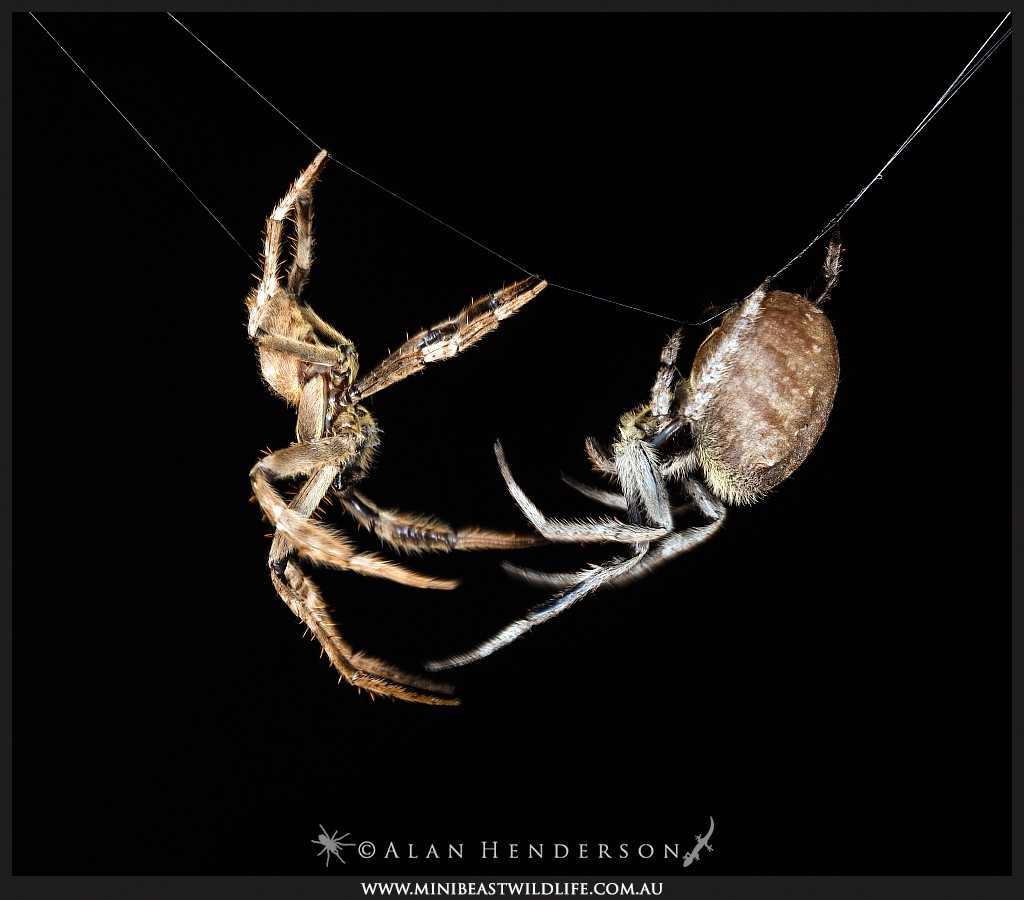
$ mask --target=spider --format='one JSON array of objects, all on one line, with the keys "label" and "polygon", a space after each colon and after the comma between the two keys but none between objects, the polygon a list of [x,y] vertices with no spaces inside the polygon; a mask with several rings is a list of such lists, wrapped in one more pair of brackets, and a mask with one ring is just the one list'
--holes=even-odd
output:
[{"label": "spider", "polygon": [[[820,307],[839,279],[841,247],[837,235],[833,235],[823,268],[824,286],[814,301],[800,295],[770,289],[771,278],[729,310],[697,350],[689,378],[681,378],[675,364],[683,333],[677,329],[664,347],[649,401],[622,416],[610,451],[588,437],[585,449],[596,471],[618,482],[619,491],[600,490],[566,477],[565,482],[586,496],[626,514],[627,522],[610,517],[575,520],[547,518],[513,478],[500,442],[494,445],[498,463],[512,497],[535,529],[548,541],[579,543],[614,542],[632,545],[632,552],[576,573],[546,573],[504,564],[509,573],[535,585],[557,590],[555,595],[471,650],[425,664],[431,672],[457,667],[486,657],[604,585],[636,581],[673,558],[709,539],[723,526],[727,505],[752,504],[791,475],[810,453],[825,428],[838,385],[839,361],[834,331]],[[677,531],[673,517],[695,507],[707,523]],[[690,502],[673,508],[667,485],[677,482]]]},{"label": "spider", "polygon": [[317,839],[311,841],[312,843],[321,845],[322,849],[316,854],[318,856],[326,854],[326,866],[329,867],[329,862],[332,855],[344,864],[345,862],[340,853],[340,848],[356,846],[353,842],[344,842],[344,838],[348,837],[349,833],[344,834],[339,838],[337,830],[333,835],[329,836],[323,826],[320,824],[321,832]]},{"label": "spider", "polygon": [[[420,574],[375,553],[359,552],[344,534],[310,519],[330,491],[350,516],[396,550],[414,553],[533,546],[539,538],[471,528],[456,529],[431,516],[379,507],[355,487],[367,476],[380,441],[380,428],[361,401],[419,371],[429,363],[449,359],[475,343],[526,304],[548,285],[534,276],[477,299],[455,316],[411,337],[369,372],[360,377],[355,345],[313,311],[301,298],[312,264],[312,190],[329,156],[322,149],[266,220],[262,276],[247,298],[248,332],[257,348],[263,376],[271,390],[297,409],[296,442],[259,460],[249,473],[254,495],[275,530],[269,557],[270,576],[278,594],[315,637],[342,678],[371,693],[424,703],[457,704],[450,687],[423,676],[408,674],[383,661],[355,653],[342,636],[315,583],[303,572],[299,559],[421,588],[452,589],[459,582]],[[294,247],[286,278],[280,278],[282,242],[288,220],[294,223]],[[271,482],[283,479],[305,479],[292,501],[286,503]]]}]

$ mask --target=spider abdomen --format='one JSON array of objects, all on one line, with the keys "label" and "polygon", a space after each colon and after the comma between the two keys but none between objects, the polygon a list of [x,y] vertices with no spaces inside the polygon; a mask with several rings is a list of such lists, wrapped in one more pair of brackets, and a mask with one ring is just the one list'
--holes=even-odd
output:
[{"label": "spider abdomen", "polygon": [[837,388],[839,368],[837,344],[831,324],[819,307],[804,297],[782,291],[765,292],[761,289],[729,312],[696,352],[690,384],[699,403],[691,420],[695,450],[710,487],[721,499],[733,504],[752,503],[791,475],[813,449],[826,425]]}]

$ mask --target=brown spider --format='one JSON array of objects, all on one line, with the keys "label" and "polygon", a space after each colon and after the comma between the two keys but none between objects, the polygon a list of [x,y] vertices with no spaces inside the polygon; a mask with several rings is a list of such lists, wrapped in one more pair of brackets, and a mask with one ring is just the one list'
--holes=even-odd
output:
[{"label": "brown spider", "polygon": [[[359,378],[357,353],[352,342],[317,315],[300,297],[312,264],[312,190],[329,156],[323,149],[297,179],[266,221],[263,276],[247,298],[249,336],[257,346],[263,375],[270,388],[298,411],[295,443],[262,458],[249,473],[255,497],[275,529],[269,560],[271,579],[279,595],[314,635],[343,679],[374,694],[433,704],[455,704],[450,687],[421,676],[408,674],[383,661],[356,653],[342,637],[318,589],[298,564],[297,555],[319,564],[423,588],[452,589],[458,582],[417,573],[375,553],[359,552],[343,533],[310,519],[330,490],[354,519],[396,550],[414,553],[532,546],[540,541],[536,537],[494,532],[478,528],[456,529],[431,516],[380,508],[354,487],[367,476],[381,436],[374,418],[360,401],[421,370],[426,364],[451,358],[481,339],[547,287],[546,282],[532,277],[474,301],[455,317],[414,335],[368,373]],[[285,221],[294,222],[294,251],[286,279],[278,278]],[[289,478],[305,478],[305,482],[290,503],[285,503],[271,482]]]},{"label": "brown spider", "polygon": [[[619,492],[600,490],[567,478],[567,484],[589,497],[626,514],[627,523],[611,518],[572,520],[546,518],[514,480],[499,442],[495,447],[499,465],[509,490],[522,512],[543,537],[554,542],[588,543],[610,541],[632,545],[632,553],[575,573],[543,573],[506,564],[507,571],[526,581],[559,592],[486,641],[465,652],[426,664],[431,671],[453,668],[486,657],[605,584],[634,582],[664,563],[710,538],[723,524],[727,505],[751,504],[789,477],[810,453],[825,428],[838,385],[839,359],[833,327],[818,306],[828,297],[839,275],[841,246],[834,235],[823,268],[825,283],[815,302],[793,293],[769,290],[770,278],[728,311],[697,351],[689,379],[680,378],[675,363],[682,337],[681,329],[671,336],[663,350],[650,401],[623,415],[610,453],[590,437],[585,445],[594,469],[618,482]],[[674,515],[695,506],[708,524],[675,530]],[[675,480],[692,501],[683,507],[672,508],[667,484]]]}]

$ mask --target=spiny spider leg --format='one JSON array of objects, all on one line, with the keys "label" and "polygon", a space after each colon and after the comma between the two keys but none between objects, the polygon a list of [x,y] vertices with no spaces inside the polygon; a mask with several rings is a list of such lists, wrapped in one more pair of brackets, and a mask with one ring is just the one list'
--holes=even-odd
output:
[{"label": "spiny spider leg", "polygon": [[[272,582],[278,594],[311,632],[343,679],[370,692],[417,702],[455,706],[459,701],[447,695],[452,693],[451,686],[420,676],[407,673],[381,660],[354,652],[350,645],[343,639],[317,586],[290,557],[294,548],[284,529],[278,528],[275,533],[269,560]],[[337,469],[328,465],[309,479],[289,504],[287,511],[301,525],[312,515],[333,480]],[[280,510],[276,503],[280,501],[261,471],[256,478],[256,489],[263,492],[261,507]]]},{"label": "spiny spider leg", "polygon": [[627,512],[627,505],[625,499],[620,492],[591,486],[563,472],[559,474],[563,483],[582,495],[604,506],[623,512]]},{"label": "spiny spider leg", "polygon": [[354,651],[342,637],[334,621],[330,607],[325,603],[317,587],[292,560],[287,560],[280,574],[276,568],[271,567],[271,579],[276,591],[292,611],[308,628],[342,678],[357,687],[366,689],[371,695],[379,694],[409,701],[437,705],[458,705],[458,699],[450,696],[452,687],[422,676],[406,673],[383,661]]},{"label": "spiny spider leg", "polygon": [[[624,512],[628,511],[625,499],[620,492],[594,487],[583,482],[565,473],[560,473],[561,480],[569,487],[586,497],[605,506]],[[694,508],[694,502],[688,502],[671,507],[673,516],[685,514]]]},{"label": "spiny spider leg", "polygon": [[[612,588],[638,581],[661,565],[690,550],[712,537],[723,525],[726,515],[726,506],[695,480],[687,478],[683,485],[693,498],[693,502],[672,511],[696,508],[707,518],[711,520],[707,525],[692,527],[679,532],[674,532],[651,544],[647,554],[619,580],[607,585]],[[533,585],[550,589],[565,589],[577,581],[579,576],[574,573],[547,573],[503,562],[502,567],[510,575]]]},{"label": "spiny spider leg", "polygon": [[617,469],[632,523],[645,519],[655,522],[658,527],[647,527],[636,524],[628,526],[611,519],[594,519],[577,522],[546,519],[526,496],[512,478],[500,442],[495,447],[500,468],[512,495],[529,520],[547,537],[557,540],[594,540],[597,534],[605,539],[633,543],[634,552],[632,556],[615,558],[601,565],[591,566],[572,577],[572,586],[530,610],[526,616],[516,620],[489,639],[468,651],[425,663],[427,670],[439,671],[464,665],[482,659],[513,642],[535,626],[553,618],[590,593],[624,575],[637,566],[647,553],[652,541],[666,535],[673,525],[664,483],[657,476],[657,453],[642,441],[626,438],[623,427],[623,440],[616,444]]},{"label": "spiny spider leg", "polygon": [[636,567],[624,575],[620,582],[613,583],[608,587],[616,587],[638,581],[665,563],[703,543],[715,534],[724,522],[724,516],[704,526],[696,526],[677,532],[673,532],[666,537],[650,545],[649,551]]},{"label": "spiny spider leg", "polygon": [[[652,388],[650,414],[661,420],[667,420],[671,412],[675,384],[679,374],[675,367],[675,360],[678,354],[683,333],[680,328],[669,339],[662,351],[660,368]],[[563,473],[561,477],[563,482],[581,494],[613,509],[627,511],[627,502],[620,492],[592,487]],[[619,471],[613,455],[594,438],[588,437],[585,442],[585,449],[596,471],[617,478]],[[682,512],[686,506],[673,508],[673,512]]]},{"label": "spiny spider leg", "polygon": [[598,519],[572,520],[547,518],[529,498],[513,478],[500,442],[495,443],[495,452],[500,470],[510,493],[520,509],[541,535],[550,540],[562,542],[597,543],[611,541],[623,543],[649,542],[665,535],[668,529],[662,527],[651,527],[622,523],[615,519],[605,517]]},{"label": "spiny spider leg", "polygon": [[[808,293],[808,297],[812,298],[814,303],[820,306],[828,300],[832,290],[837,284],[839,275],[842,269],[841,260],[842,249],[838,227],[831,234],[829,245],[826,252],[826,258],[821,271],[815,285]],[[818,283],[823,286],[817,288]]]},{"label": "spiny spider leg", "polygon": [[[664,563],[704,542],[719,530],[724,520],[724,514],[705,526],[695,526],[679,532],[674,532],[661,539],[650,544],[646,555],[619,580],[607,585],[611,588],[638,581]],[[563,590],[578,582],[580,573],[546,572],[516,565],[503,560],[501,566],[507,574],[533,586],[547,589]]]},{"label": "spiny spider leg", "polygon": [[[672,515],[667,489],[659,473],[660,465],[657,450],[648,442],[641,437],[639,431],[633,427],[632,414],[628,414],[620,427],[621,439],[615,443],[614,448],[617,476],[622,493],[626,501],[630,522],[635,523],[645,522],[661,530],[660,537],[672,530]],[[644,538],[648,542],[654,538]]]},{"label": "spiny spider leg", "polygon": [[595,471],[600,474],[615,476],[617,471],[610,451],[593,437],[586,437],[585,442],[585,451]]},{"label": "spiny spider leg", "polygon": [[[459,701],[450,695],[453,689],[447,684],[406,672],[382,660],[355,652],[343,638],[317,586],[290,557],[297,546],[318,562],[419,587],[454,587],[458,582],[445,582],[419,575],[374,554],[356,553],[340,533],[312,523],[309,519],[339,471],[336,466],[325,466],[310,478],[287,507],[270,484],[263,470],[256,471],[253,477],[253,487],[258,501],[276,527],[269,561],[272,582],[278,594],[310,631],[342,678],[368,692],[415,702],[442,705],[457,705]],[[314,552],[325,540],[330,542],[329,554]]]},{"label": "spiny spider leg", "polygon": [[580,572],[547,572],[517,565],[503,560],[500,564],[502,568],[508,575],[534,587],[557,591],[564,590],[579,582]]},{"label": "spiny spider leg", "polygon": [[520,309],[547,287],[547,282],[532,276],[495,292],[478,298],[453,317],[422,331],[408,339],[377,366],[357,382],[350,392],[352,401],[359,401],[420,371],[428,364],[452,358],[477,342]]},{"label": "spiny spider leg", "polygon": [[335,495],[346,510],[358,523],[375,534],[385,543],[398,550],[413,554],[428,552],[449,552],[455,550],[504,549],[518,549],[537,545],[543,542],[543,537],[493,531],[477,527],[456,529],[434,516],[380,507],[362,493],[350,488],[343,491],[335,491]]},{"label": "spiny spider leg", "polygon": [[[580,574],[567,572],[545,572],[503,561],[499,563],[507,574],[535,587],[558,590],[565,589],[578,582]],[[627,512],[626,500],[621,493],[593,487],[562,472],[561,478],[564,483],[586,497],[604,505],[622,512]],[[665,552],[663,544],[667,541],[675,545],[678,535],[670,534],[652,544],[648,556],[624,577],[624,582],[636,580],[640,571],[647,572],[660,563]],[[689,514],[698,504],[691,501],[671,507],[673,516]],[[609,587],[616,587],[618,583],[612,583]]]},{"label": "spiny spider leg", "polygon": [[[311,204],[311,189],[316,182],[328,157],[327,150],[321,150],[310,165],[301,173],[267,219],[263,250],[264,268],[261,279],[248,301],[250,316],[248,331],[251,338],[255,338],[260,330],[274,331],[264,326],[267,315],[278,311],[272,301],[280,289],[279,271],[280,265],[280,251],[285,223],[296,207],[302,203]],[[302,230],[296,234],[295,257],[289,281],[295,281],[301,289],[311,262],[311,232],[312,212],[310,207],[307,214],[296,215],[305,221]]]},{"label": "spiny spider leg", "polygon": [[675,366],[675,361],[679,351],[683,335],[682,329],[677,329],[669,338],[662,351],[660,359],[661,365],[657,374],[652,388],[651,399],[651,415],[659,419],[666,419],[671,413],[675,386],[679,373]]},{"label": "spiny spider leg", "polygon": [[[313,260],[312,250],[313,246],[312,232],[313,210],[310,189],[315,182],[316,175],[310,181],[309,186],[297,186],[292,212],[292,217],[294,228],[294,239],[292,255],[292,263],[289,269],[287,281],[287,289],[294,297],[299,297],[308,279]],[[319,157],[313,162],[312,166],[318,166]]]},{"label": "spiny spider leg", "polygon": [[484,658],[513,642],[537,625],[549,620],[567,609],[581,598],[594,591],[610,580],[621,577],[640,562],[647,550],[647,544],[640,544],[636,554],[629,557],[618,557],[602,565],[592,567],[575,575],[576,583],[571,589],[555,595],[550,600],[531,609],[526,616],[511,623],[492,637],[467,651],[437,660],[427,661],[424,666],[431,671],[441,671],[466,665]]},{"label": "spiny spider leg", "polygon": [[[343,533],[338,530],[312,520],[300,510],[290,509],[270,483],[266,473],[274,471],[273,462],[279,454],[272,454],[260,461],[250,474],[254,493],[264,512],[278,533],[286,537],[287,543],[272,549],[271,566],[280,566],[280,562],[294,549],[304,557],[322,565],[373,577],[381,577],[412,587],[450,590],[458,586],[458,580],[443,579],[414,572],[377,554],[357,551]],[[337,466],[324,465],[309,482],[318,486],[309,498],[319,495],[314,510],[340,471]],[[294,445],[287,450],[293,450],[303,445]]]}]

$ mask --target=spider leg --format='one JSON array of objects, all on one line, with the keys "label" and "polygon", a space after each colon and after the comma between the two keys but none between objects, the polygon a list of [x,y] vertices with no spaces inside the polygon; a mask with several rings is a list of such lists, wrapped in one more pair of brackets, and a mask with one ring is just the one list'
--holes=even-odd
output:
[{"label": "spider leg", "polygon": [[628,509],[630,522],[639,523],[645,520],[662,530],[662,536],[672,530],[672,514],[664,478],[661,473],[657,450],[647,441],[633,437],[627,437],[628,429],[624,427],[620,430],[621,438],[614,446],[614,456],[618,478]]},{"label": "spider leg", "polygon": [[[624,496],[619,492],[594,487],[576,479],[568,474],[561,473],[561,480],[568,486],[582,495],[603,505],[623,512],[627,512],[627,505]],[[694,502],[687,502],[672,507],[673,516],[684,514],[694,507]]]},{"label": "spider leg", "polygon": [[352,399],[358,401],[390,386],[423,369],[427,364],[452,358],[477,342],[524,306],[547,286],[547,282],[533,276],[471,302],[456,316],[414,335],[370,372],[359,380],[350,392]]},{"label": "spider leg", "polygon": [[[288,272],[287,285],[288,291],[296,297],[300,295],[307,281],[313,260],[313,234],[312,229],[313,213],[311,189],[320,170],[318,167],[313,177],[298,190],[293,189],[293,220],[295,229],[292,262]],[[318,166],[315,159],[313,166]]]},{"label": "spider leg", "polygon": [[397,550],[412,554],[490,549],[516,549],[538,545],[544,541],[541,537],[493,531],[476,527],[456,529],[434,516],[380,507],[363,494],[352,489],[334,493],[347,512],[362,526],[374,533],[384,542]]},{"label": "spider leg", "polygon": [[[630,449],[628,453],[642,452],[654,459],[653,451],[661,441],[650,442],[637,432],[636,422],[649,416],[657,420],[664,420],[667,425],[672,425],[670,418],[679,373],[675,366],[683,335],[682,329],[677,329],[669,338],[661,353],[661,365],[652,386],[650,407],[642,407],[624,415],[620,427],[620,439],[612,453],[591,436],[585,440],[585,449],[594,469],[599,473],[612,476],[621,481],[621,466],[630,462],[618,459],[623,449],[629,443],[642,444],[644,450]],[[626,510],[629,506],[621,493],[593,488],[563,474],[562,480],[578,492],[612,508]],[[664,508],[658,495],[661,489],[656,487],[647,496],[656,506]],[[639,471],[653,471],[653,466],[641,464]]]},{"label": "spider leg", "polygon": [[516,620],[491,637],[468,651],[425,663],[427,670],[439,671],[464,665],[482,659],[514,641],[535,626],[557,615],[588,594],[605,586],[635,582],[666,562],[702,543],[718,531],[725,519],[726,507],[698,481],[686,478],[685,486],[693,498],[696,506],[711,520],[709,524],[671,533],[653,543],[637,543],[633,556],[616,558],[606,563],[574,574],[562,573],[544,573],[505,565],[506,569],[528,581],[545,586],[561,588],[550,600],[531,609],[525,617]]},{"label": "spider leg", "polygon": [[[707,518],[711,520],[707,525],[693,527],[670,533],[663,538],[651,544],[643,559],[608,587],[614,587],[637,582],[655,569],[679,555],[692,549],[712,537],[723,526],[726,515],[726,507],[699,482],[693,479],[685,479],[684,485],[693,498],[692,502],[673,509],[673,513],[696,508]],[[534,586],[552,589],[564,589],[577,582],[580,576],[576,573],[544,572],[501,562],[502,567],[508,574]]]},{"label": "spider leg", "polygon": [[680,531],[671,533],[651,546],[649,552],[641,562],[622,577],[620,584],[628,584],[638,581],[663,564],[692,549],[712,537],[723,525],[726,517],[727,507],[699,481],[691,478],[685,478],[682,484],[693,499],[693,504],[710,522],[706,525],[693,527]]},{"label": "spider leg", "polygon": [[494,448],[501,472],[510,493],[522,512],[540,534],[549,540],[561,542],[592,543],[611,541],[623,543],[649,542],[665,535],[668,530],[664,527],[652,527],[623,523],[615,519],[604,517],[596,519],[574,520],[547,518],[528,497],[512,476],[501,443],[497,442]]},{"label": "spider leg", "polygon": [[828,300],[832,290],[837,283],[841,269],[841,256],[842,250],[838,226],[832,233],[821,273],[819,277],[819,283],[823,282],[822,287],[817,292],[817,297],[813,302],[820,305]]},{"label": "spider leg", "polygon": [[[592,520],[581,522],[547,519],[529,500],[512,478],[500,442],[495,447],[500,468],[512,495],[529,520],[547,537],[557,540],[589,541],[615,539],[633,544],[633,554],[590,567],[570,577],[571,583],[545,603],[536,606],[523,617],[512,622],[492,637],[467,651],[425,663],[427,669],[437,671],[460,666],[482,659],[513,642],[535,626],[553,618],[587,595],[627,574],[643,560],[653,542],[669,534],[672,524],[672,515],[664,482],[659,471],[657,453],[646,441],[627,437],[624,419],[621,439],[615,446],[615,463],[632,524],[627,526],[614,520]],[[648,527],[638,523],[645,517],[658,527]],[[556,574],[552,580],[560,586],[564,579]]]},{"label": "spider leg", "polygon": [[303,362],[333,366],[343,363],[350,354],[347,348],[353,346],[349,343],[346,347],[319,345],[271,332],[259,331],[254,339],[261,349],[268,349],[280,352]]},{"label": "spider leg", "polygon": [[627,512],[627,507],[625,499],[620,492],[591,486],[570,476],[564,472],[560,474],[562,482],[582,495],[600,504],[622,512]]},{"label": "spider leg", "polygon": [[[507,574],[533,586],[547,589],[562,590],[569,587],[578,581],[579,573],[561,572],[545,572],[502,561],[501,565]],[[702,531],[702,527],[680,532],[671,532],[663,538],[652,543],[646,557],[623,578],[623,583],[639,580],[641,572],[646,573],[665,559],[670,545],[674,547],[681,534]],[[585,496],[612,508],[627,512],[626,499],[619,493],[596,488],[579,481],[563,473],[562,481]],[[673,517],[691,512],[697,505],[694,500],[671,507]],[[681,552],[693,545],[693,543],[675,552]],[[717,525],[705,526],[717,531]],[[609,587],[617,587],[616,582]]]},{"label": "spider leg", "polygon": [[[296,255],[288,283],[295,283],[300,289],[311,264],[311,191],[328,158],[327,150],[321,150],[313,161],[298,177],[267,219],[263,253],[264,267],[260,281],[247,300],[250,313],[248,331],[253,339],[260,330],[275,331],[279,329],[266,328],[266,319],[278,312],[275,297],[282,291],[279,276],[281,247],[285,223],[294,209],[305,204],[306,210],[297,214],[298,233]],[[302,239],[303,227],[306,235]]]},{"label": "spider leg", "polygon": [[[341,469],[323,460],[324,455],[331,456],[333,449],[349,435],[293,445],[261,459],[249,474],[254,493],[264,512],[283,540],[274,549],[270,561],[272,567],[280,565],[293,549],[315,563],[373,577],[380,577],[413,587],[441,589],[452,589],[458,585],[457,581],[424,575],[410,570],[375,553],[359,552],[341,531],[309,519]],[[287,505],[270,482],[271,477],[286,477],[307,472],[315,461],[320,465],[295,500],[302,499],[302,505],[294,510]]]},{"label": "spider leg", "polygon": [[[336,378],[346,372],[350,382],[357,374],[357,356],[353,343],[298,300],[313,262],[312,246],[313,188],[327,159],[326,151],[322,151],[308,168],[303,171],[267,219],[264,243],[264,263],[262,276],[246,300],[249,311],[249,334],[258,347],[262,372],[269,387],[290,405],[301,405],[303,386],[306,380],[302,363],[330,367]],[[291,265],[284,285],[280,276],[282,245],[286,225],[290,218],[294,220],[294,246]]]},{"label": "spider leg", "polygon": [[358,653],[344,640],[319,589],[291,556],[294,548],[304,549],[311,558],[365,574],[383,577],[419,587],[444,587],[445,583],[413,573],[374,555],[355,553],[342,535],[328,530],[326,537],[335,544],[325,553],[319,544],[325,536],[317,532],[310,534],[307,529],[322,529],[308,521],[340,470],[336,466],[326,465],[308,480],[287,507],[269,482],[266,472],[257,464],[253,477],[253,486],[258,502],[277,528],[269,559],[271,579],[277,593],[291,610],[307,627],[342,677],[355,686],[377,694],[421,703],[453,705],[459,701],[449,695],[452,689],[448,685],[405,672],[385,661]]},{"label": "spider leg", "polygon": [[315,583],[305,575],[294,561],[288,560],[280,574],[272,567],[271,577],[278,594],[318,641],[341,677],[358,688],[364,688],[371,693],[416,702],[438,705],[458,705],[458,699],[451,696],[452,687],[425,677],[406,673],[383,661],[353,651],[352,647],[343,639],[333,618],[331,609],[323,599]]},{"label": "spider leg", "polygon": [[595,471],[601,474],[612,476],[617,474],[614,460],[609,450],[592,437],[585,438],[585,450]]},{"label": "spider leg", "polygon": [[[614,462],[623,491],[619,493],[593,488],[563,474],[562,480],[584,495],[617,509],[627,512],[630,522],[652,521],[661,527],[660,538],[636,543],[636,554],[631,565],[621,571],[633,570],[640,556],[646,555],[648,546],[658,547],[663,541],[673,539],[672,525],[674,513],[687,507],[673,508],[669,506],[667,491],[659,469],[657,453],[646,441],[628,437],[634,414],[626,414],[620,432],[621,438],[615,445]],[[536,586],[562,590],[593,581],[591,569],[581,573],[545,572],[503,563],[504,570],[514,577]],[[585,595],[608,581],[608,578],[602,578],[577,597]]]},{"label": "spider leg", "polygon": [[502,560],[500,565],[508,575],[532,586],[548,590],[560,591],[570,587],[579,580],[579,572],[548,572],[520,566]]},{"label": "spider leg", "polygon": [[609,587],[616,587],[637,582],[665,563],[703,543],[715,534],[723,524],[725,519],[724,512],[722,517],[704,526],[697,526],[673,533],[651,545],[649,552],[641,562],[630,571],[624,574],[621,579]]},{"label": "spider leg", "polygon": [[424,666],[431,671],[440,671],[465,665],[482,659],[513,642],[534,627],[558,615],[583,597],[609,582],[622,577],[638,564],[647,552],[647,544],[639,544],[635,555],[628,557],[618,557],[602,565],[592,567],[577,574],[574,586],[554,596],[548,601],[533,608],[523,617],[512,622],[491,638],[464,652],[437,660],[428,661]]},{"label": "spider leg", "polygon": [[[580,573],[564,572],[546,572],[516,565],[502,560],[501,565],[507,574],[533,586],[548,589],[563,590],[578,582]],[[622,512],[628,512],[626,500],[621,493],[592,487],[564,473],[561,476],[563,482],[581,494],[604,505]],[[652,563],[654,559],[661,559],[666,542],[674,542],[680,537],[678,533],[672,532],[651,544],[649,554],[622,580],[630,582],[640,579],[640,570],[646,572],[654,567]],[[693,510],[696,505],[692,500],[672,507],[672,516],[683,515]],[[614,582],[611,587],[618,586]]]},{"label": "spider leg", "polygon": [[335,328],[323,319],[307,304],[303,303],[300,307],[302,315],[318,337],[330,345],[344,347],[354,347],[351,341]]},{"label": "spider leg", "polygon": [[675,366],[675,361],[679,351],[683,335],[682,329],[677,329],[670,337],[662,351],[660,359],[661,365],[655,379],[651,395],[651,414],[656,417],[665,417],[670,415],[676,380],[679,374]]}]

